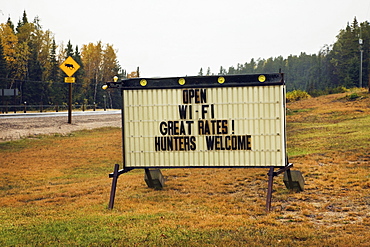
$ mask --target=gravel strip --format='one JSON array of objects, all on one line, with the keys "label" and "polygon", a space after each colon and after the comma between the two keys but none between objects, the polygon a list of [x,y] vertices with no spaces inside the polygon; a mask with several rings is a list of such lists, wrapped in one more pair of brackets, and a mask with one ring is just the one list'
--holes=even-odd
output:
[{"label": "gravel strip", "polygon": [[35,136],[39,135],[58,134],[65,135],[78,130],[91,129],[105,127],[121,127],[121,114],[105,114],[103,115],[72,116],[72,124],[68,124],[68,118],[64,116],[62,117],[46,117],[12,118],[2,118],[0,115],[0,142],[16,140],[23,138],[35,137]]}]

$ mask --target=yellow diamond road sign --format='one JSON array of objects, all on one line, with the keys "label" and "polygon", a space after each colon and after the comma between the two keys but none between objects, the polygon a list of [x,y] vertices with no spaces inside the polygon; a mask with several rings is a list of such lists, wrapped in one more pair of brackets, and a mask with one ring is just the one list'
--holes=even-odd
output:
[{"label": "yellow diamond road sign", "polygon": [[61,69],[65,72],[67,76],[71,77],[80,67],[80,66],[70,55],[60,66]]}]

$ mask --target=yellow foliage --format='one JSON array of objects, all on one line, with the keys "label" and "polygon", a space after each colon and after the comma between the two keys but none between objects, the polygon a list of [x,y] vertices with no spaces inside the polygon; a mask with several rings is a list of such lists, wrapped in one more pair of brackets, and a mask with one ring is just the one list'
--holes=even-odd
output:
[{"label": "yellow foliage", "polygon": [[289,92],[286,94],[286,98],[287,102],[293,102],[298,101],[304,99],[308,99],[312,97],[307,93],[307,92],[299,90],[295,90],[291,92]]},{"label": "yellow foliage", "polygon": [[7,62],[9,67],[13,67],[11,66],[17,61],[15,60],[16,54],[16,46],[18,42],[18,39],[9,25],[7,24],[2,23],[1,25],[0,23],[0,34],[1,40],[0,40],[3,47],[4,53],[4,57]]}]

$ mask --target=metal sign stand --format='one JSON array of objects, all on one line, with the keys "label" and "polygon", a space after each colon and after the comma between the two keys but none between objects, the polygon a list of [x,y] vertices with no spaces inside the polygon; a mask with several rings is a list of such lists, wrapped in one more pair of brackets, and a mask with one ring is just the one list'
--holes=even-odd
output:
[{"label": "metal sign stand", "polygon": [[268,183],[268,188],[266,202],[266,210],[267,212],[271,211],[271,206],[273,187],[273,178],[286,171],[287,171],[289,180],[289,183],[292,184],[292,179],[290,175],[290,168],[294,167],[293,166],[293,164],[289,163],[286,167],[282,168],[275,172],[274,171],[274,167],[271,167],[268,173],[268,178],[269,176]]},{"label": "metal sign stand", "polygon": [[110,195],[110,199],[108,207],[109,209],[113,209],[115,198],[117,183],[118,177],[122,174],[130,171],[133,169],[125,169],[119,170],[119,164],[115,164],[114,168],[114,172],[109,174],[109,178],[113,178],[112,183],[111,191]]},{"label": "metal sign stand", "polygon": [[112,175],[113,179],[112,182],[112,186],[110,195],[110,199],[108,208],[111,209],[113,209],[115,197],[116,190],[118,177],[119,176],[118,172],[119,166],[119,164],[115,164],[114,171]]},{"label": "metal sign stand", "polygon": [[[266,200],[266,211],[269,212],[271,211],[272,194],[273,190],[273,181],[274,177],[284,172],[287,172],[290,186],[291,189],[292,187],[293,182],[290,173],[290,169],[294,166],[292,165],[294,164],[290,163],[285,167],[280,169],[275,172],[274,171],[274,167],[270,167],[268,174],[267,172],[268,178],[268,186]],[[121,174],[128,172],[133,169],[124,170],[126,169],[120,170],[119,169],[119,165],[115,164],[114,168],[114,172],[109,174],[109,178],[113,178],[112,183],[111,191],[110,195],[110,199],[108,207],[109,209],[113,209],[114,205],[116,190],[118,178]],[[153,182],[149,172],[149,169],[145,169],[145,173],[147,174],[149,182],[153,185]],[[148,186],[152,188],[154,186]]]}]

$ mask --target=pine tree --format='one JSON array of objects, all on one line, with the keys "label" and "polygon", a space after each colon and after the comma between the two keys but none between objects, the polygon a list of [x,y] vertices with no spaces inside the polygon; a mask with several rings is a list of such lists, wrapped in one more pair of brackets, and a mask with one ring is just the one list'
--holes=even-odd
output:
[{"label": "pine tree", "polygon": [[81,58],[81,54],[77,45],[75,48],[74,55],[73,53],[72,57],[76,62],[76,63],[80,65],[79,71],[78,69],[73,76],[74,77],[76,78],[76,83],[74,83],[74,91],[73,98],[74,96],[74,101],[81,103],[81,104],[85,102],[85,95],[83,94],[83,90],[82,85],[84,73],[84,68],[83,63]]},{"label": "pine tree", "polygon": [[69,56],[73,57],[74,53],[73,51],[73,47],[70,40],[69,40],[67,44],[67,48],[65,49],[66,53],[66,58],[70,57]]},{"label": "pine tree", "polygon": [[356,18],[355,18],[351,26],[348,22],[345,29],[340,31],[336,41],[331,52],[331,61],[334,66],[334,74],[338,77],[337,86],[344,86],[348,88],[358,85],[359,75],[359,61],[358,38],[358,24]]},{"label": "pine tree", "polygon": [[24,9],[22,20],[23,25],[24,25],[29,22],[28,21],[27,15],[25,10]]},{"label": "pine tree", "polygon": [[62,79],[58,61],[57,58],[56,51],[57,47],[54,39],[53,39],[48,60],[50,65],[49,74],[47,79],[50,84],[50,98],[49,96],[50,103],[55,105],[59,107],[63,102],[67,102],[67,99],[68,91],[64,84]]},{"label": "pine tree", "polygon": [[256,64],[253,58],[252,58],[249,63],[245,63],[244,66],[244,70],[243,72],[248,74],[248,73],[252,74],[255,73],[256,65]]},{"label": "pine tree", "polygon": [[14,34],[14,25],[11,20],[10,17],[8,17],[7,24],[12,30]]},{"label": "pine tree", "polygon": [[219,75],[225,75],[226,74],[226,70],[221,66],[220,67]]},{"label": "pine tree", "polygon": [[59,78],[58,76],[59,72],[58,63],[56,54],[56,50],[57,46],[56,47],[55,39],[53,39],[51,47],[50,52],[49,58],[48,58],[50,66],[50,72],[48,77],[47,80],[51,82],[58,82]]},{"label": "pine tree", "polygon": [[199,72],[198,75],[199,76],[203,76],[203,69],[201,67]]},{"label": "pine tree", "polygon": [[211,74],[210,66],[209,68],[208,66],[206,76],[210,76]]},{"label": "pine tree", "polygon": [[20,30],[24,25],[28,24],[28,20],[27,15],[25,10],[23,13],[22,22],[20,19],[17,25],[16,32],[17,30],[17,34],[18,33],[22,31]]},{"label": "pine tree", "polygon": [[362,48],[363,50],[363,65],[362,63],[363,71],[363,85],[369,87],[369,91],[370,89],[370,22],[366,21],[360,24],[360,34],[361,34],[360,38],[362,38],[363,42]]}]

